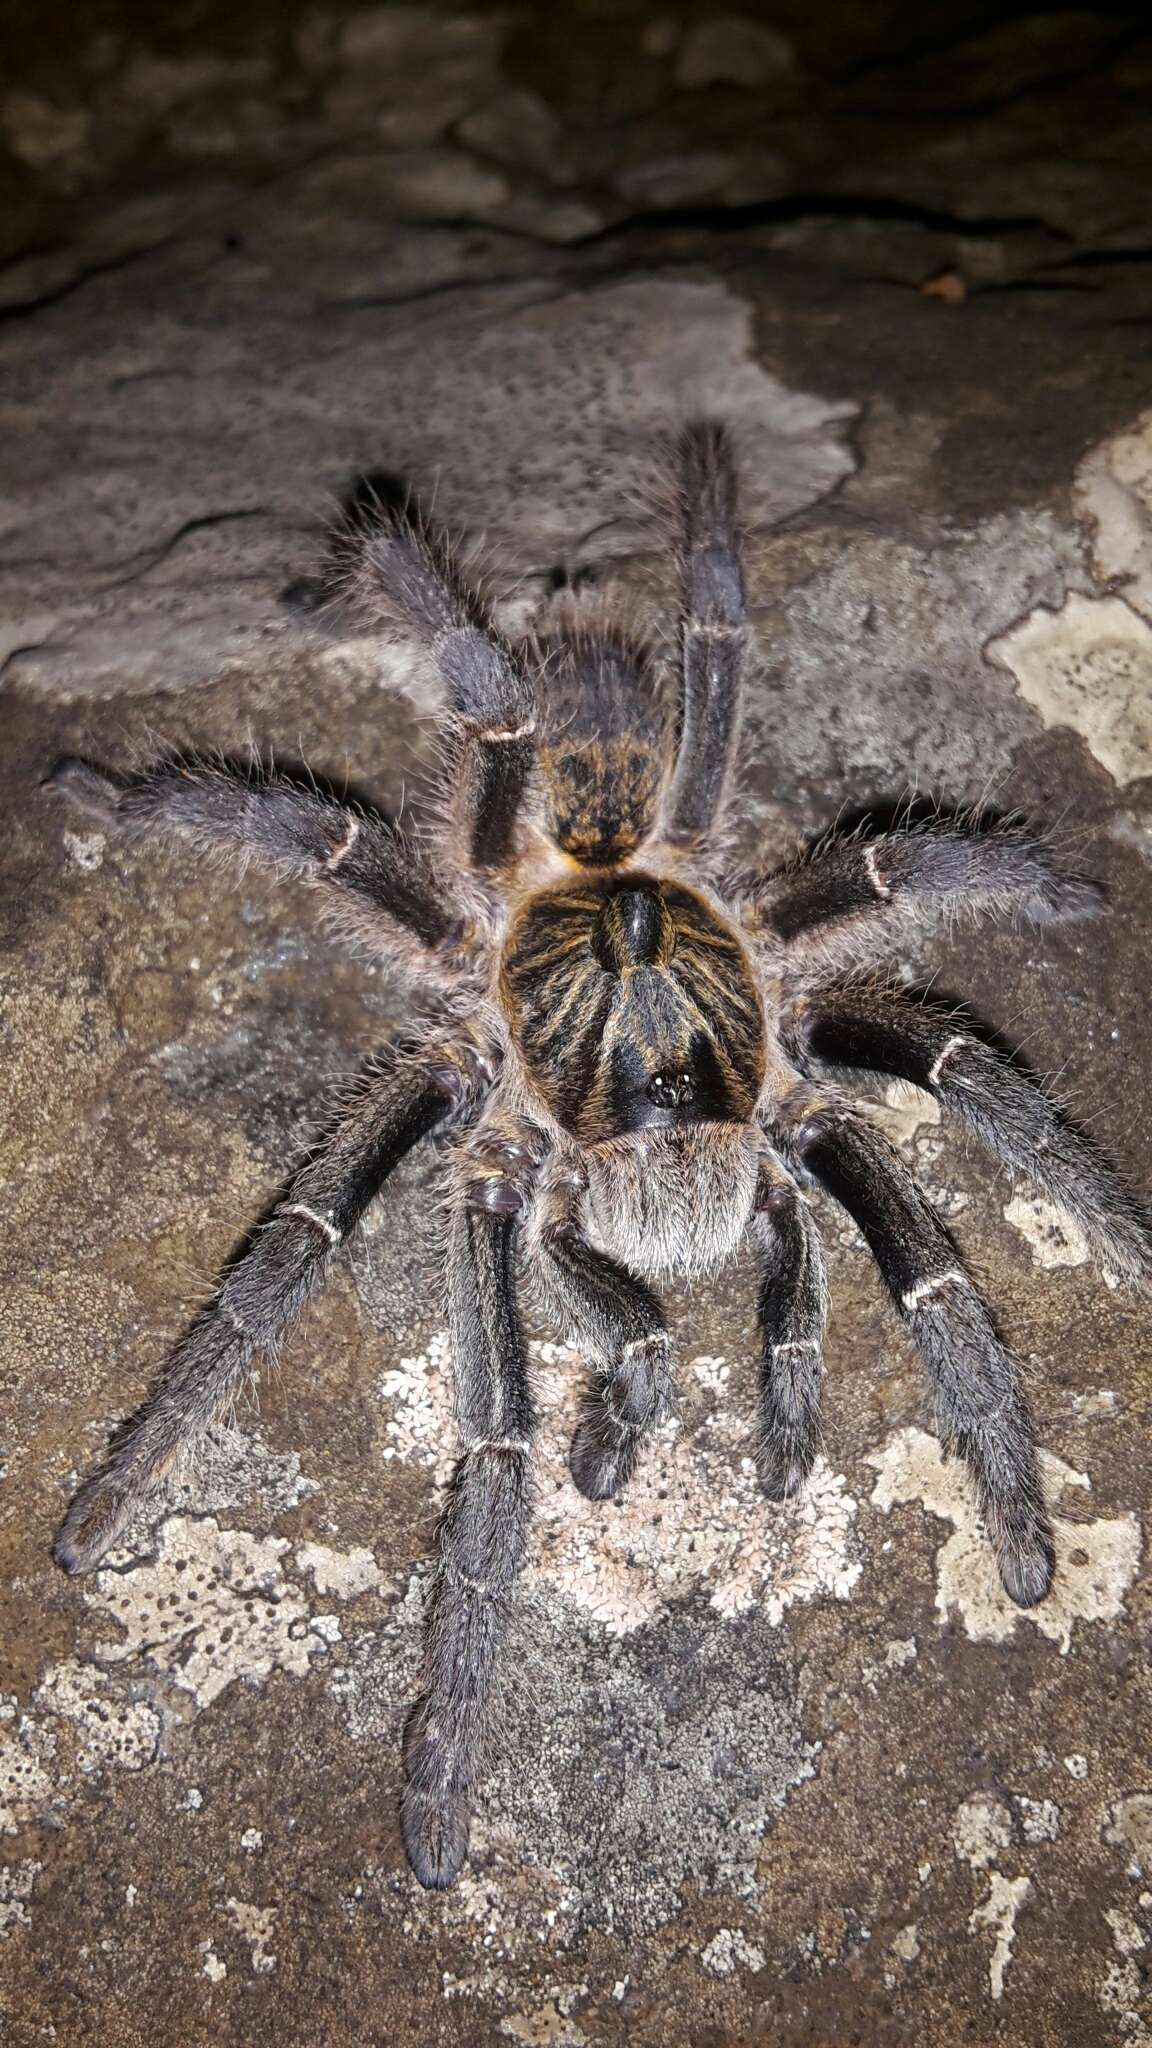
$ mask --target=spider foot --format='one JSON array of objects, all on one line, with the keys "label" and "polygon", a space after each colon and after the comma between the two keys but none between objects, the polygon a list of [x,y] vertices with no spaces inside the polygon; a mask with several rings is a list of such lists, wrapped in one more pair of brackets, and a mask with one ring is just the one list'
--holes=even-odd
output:
[{"label": "spider foot", "polygon": [[84,1485],[73,1501],[53,1545],[53,1560],[70,1576],[93,1570],[114,1543],[128,1521],[135,1503],[135,1496],[124,1492],[110,1477],[98,1475]]},{"label": "spider foot", "polygon": [[785,1438],[773,1438],[761,1442],[756,1449],[757,1470],[762,1490],[770,1501],[781,1502],[793,1498],[801,1491],[811,1471],[815,1458],[814,1446]]},{"label": "spider foot", "polygon": [[462,1789],[427,1792],[410,1783],[405,1787],[401,1803],[401,1820],[408,1859],[418,1882],[426,1889],[443,1890],[452,1886],[459,1876],[468,1848],[470,1825],[469,1801]]},{"label": "spider foot", "polygon": [[669,1405],[669,1338],[663,1330],[625,1344],[619,1361],[590,1392],[571,1445],[568,1464],[576,1485],[588,1499],[613,1498],[633,1474],[641,1441],[664,1417]]},{"label": "spider foot", "polygon": [[636,1428],[624,1425],[599,1399],[594,1407],[590,1407],[574,1433],[569,1455],[569,1468],[576,1486],[585,1497],[594,1500],[613,1499],[632,1474],[637,1458]]},{"label": "spider foot", "polygon": [[1022,1608],[1032,1607],[1044,1600],[1051,1588],[1055,1570],[1055,1549],[1051,1531],[1045,1521],[1032,1531],[1008,1535],[995,1544],[998,1569],[1005,1590],[1012,1601]]}]

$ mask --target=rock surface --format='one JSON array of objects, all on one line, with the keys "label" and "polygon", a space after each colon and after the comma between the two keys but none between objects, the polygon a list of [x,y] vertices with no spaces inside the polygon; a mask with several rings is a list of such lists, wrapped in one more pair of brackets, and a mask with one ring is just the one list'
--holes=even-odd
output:
[{"label": "rock surface", "polygon": [[1146,1313],[1098,1280],[1059,1214],[965,1148],[924,1098],[882,1100],[884,1122],[981,1265],[1030,1376],[1065,1566],[1052,1607],[1027,1618],[999,1599],[963,1482],[941,1458],[924,1389],[856,1234],[824,1206],[833,1294],[825,1460],[800,1504],[768,1509],[751,1478],[753,1275],[674,1295],[679,1406],[625,1502],[593,1509],[566,1478],[575,1362],[536,1330],[545,1426],[540,1505],[501,1742],[459,1890],[430,1898],[409,1877],[396,1821],[398,1731],[415,1686],[422,1601],[450,1443],[448,1363],[429,1226],[436,1157],[413,1159],[237,1428],[96,1580],[66,1583],[48,1560],[58,1514],[212,1274],[282,1179],[324,1091],[404,1023],[407,997],[370,965],[337,959],[304,891],[206,878],[184,852],[139,854],[47,806],[37,784],[59,752],[128,760],[161,737],[274,748],[399,809],[428,755],[433,698],[410,650],[321,632],[285,591],[316,574],[331,506],[359,470],[437,482],[441,512],[488,535],[499,599],[517,619],[554,573],[612,575],[653,607],[669,582],[630,490],[654,431],[701,405],[734,420],[749,473],[749,572],[759,654],[750,715],[746,849],[771,860],[842,813],[921,790],[1062,817],[1110,892],[1111,916],[1041,937],[958,933],[899,964],[966,996],[1060,1082],[1137,1182],[1149,1185],[1152,523],[1146,371],[1149,39],[1133,15],[1041,14],[1000,24],[958,5],[930,50],[863,1],[828,25],[785,3],[699,26],[685,12],[288,7],[156,34],[129,10],[55,60],[33,37],[0,96],[5,535],[0,590],[4,754],[0,1556],[8,1595],[0,1689],[0,2010],[4,2042],[363,2044],[841,2042],[1140,2048],[1151,2041]]}]

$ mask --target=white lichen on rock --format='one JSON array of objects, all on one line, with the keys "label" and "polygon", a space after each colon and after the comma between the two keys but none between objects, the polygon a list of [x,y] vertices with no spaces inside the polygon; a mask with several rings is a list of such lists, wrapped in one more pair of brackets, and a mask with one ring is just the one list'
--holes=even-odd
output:
[{"label": "white lichen on rock", "polygon": [[277,1910],[271,1907],[263,1908],[251,1903],[242,1901],[233,1896],[226,1900],[225,1907],[239,1933],[249,1944],[253,1969],[258,1974],[265,1974],[275,1969],[277,1956],[270,1950]]},{"label": "white lichen on rock", "polygon": [[325,1645],[309,1626],[308,1604],[303,1594],[284,1577],[281,1560],[290,1546],[285,1538],[256,1536],[244,1530],[224,1530],[211,1515],[200,1520],[175,1515],[164,1524],[155,1556],[126,1571],[101,1571],[88,1598],[91,1605],[116,1622],[122,1634],[98,1646],[96,1655],[110,1665],[142,1656],[205,1707],[236,1680],[261,1681],[277,1668],[302,1676]]},{"label": "white lichen on rock", "polygon": [[357,1547],[345,1552],[313,1542],[298,1546],[295,1555],[297,1568],[312,1576],[318,1593],[348,1599],[367,1591],[380,1589],[385,1582],[373,1554],[367,1547]]},{"label": "white lichen on rock", "polygon": [[755,1973],[764,1968],[766,1959],[763,1951],[758,1945],[749,1942],[741,1930],[722,1926],[700,1953],[700,1963],[708,1973],[717,1977],[731,1976],[739,1967]]},{"label": "white lichen on rock", "polygon": [[0,1729],[0,1833],[15,1833],[24,1823],[46,1811],[52,1799],[53,1781],[29,1739],[31,1729],[25,1725],[18,1734],[7,1727]]},{"label": "white lichen on rock", "polygon": [[1065,727],[1081,735],[1095,758],[1120,785],[1152,773],[1152,625],[1120,596],[1097,598],[1071,593],[1058,611],[1041,605],[989,646],[987,651],[1014,675],[1021,695],[1034,707],[1046,728]]},{"label": "white lichen on rock", "polygon": [[938,1126],[942,1121],[940,1105],[930,1093],[909,1082],[895,1080],[886,1084],[880,1100],[861,1104],[870,1121],[878,1125],[893,1143],[901,1146],[910,1144],[924,1127]]},{"label": "white lichen on rock", "polygon": [[1057,1840],[1060,1831],[1061,1811],[1056,1803],[1048,1799],[1037,1799],[1022,1795],[1015,1795],[1014,1802],[1020,1815],[1021,1831],[1026,1842],[1034,1844]]},{"label": "white lichen on rock", "polygon": [[1109,1810],[1102,1828],[1102,1838],[1105,1843],[1123,1850],[1127,1856],[1129,1873],[1134,1876],[1152,1874],[1152,1791],[1139,1790],[1118,1799]]},{"label": "white lichen on rock", "polygon": [[986,1869],[998,1859],[1000,1852],[1012,1843],[1011,1816],[1003,1802],[988,1794],[973,1794],[959,1806],[953,1820],[952,1837],[955,1854],[974,1869]]},{"label": "white lichen on rock", "polygon": [[[797,1499],[769,1510],[760,1488],[745,1421],[726,1402],[726,1361],[710,1356],[688,1362],[686,1371],[719,1397],[716,1408],[690,1438],[672,1418],[652,1436],[626,1494],[614,1502],[589,1506],[571,1482],[566,1459],[588,1366],[578,1353],[562,1345],[542,1341],[531,1346],[541,1425],[538,1453],[539,1493],[525,1589],[548,1581],[612,1634],[628,1634],[655,1619],[672,1602],[702,1589],[720,1614],[731,1618],[755,1607],[776,1625],[793,1603],[825,1596],[848,1598],[861,1572],[853,1530],[857,1507],[842,1478],[821,1459]],[[441,1485],[449,1479],[456,1454],[448,1338],[438,1334],[419,1357],[405,1358],[380,1384],[393,1409],[385,1430],[385,1453],[431,1468]]]},{"label": "white lichen on rock", "polygon": [[1122,586],[1126,601],[1152,622],[1152,412],[1146,412],[1127,429],[1093,448],[1078,467],[1075,488],[1078,507],[1094,526],[1092,553],[1094,570],[1100,582]]},{"label": "white lichen on rock", "polygon": [[1075,1221],[1062,1210],[1043,1198],[1017,1195],[1003,1207],[1003,1216],[1025,1239],[1030,1247],[1034,1263],[1045,1270],[1086,1264],[1090,1256],[1087,1239]]},{"label": "white lichen on rock", "polygon": [[26,1926],[30,1920],[29,1903],[32,1897],[36,1877],[43,1867],[40,1861],[27,1859],[15,1864],[0,1866],[0,1940],[20,1926]]},{"label": "white lichen on rock", "polygon": [[48,1669],[37,1688],[33,1700],[37,1709],[72,1723],[78,1731],[76,1764],[86,1774],[111,1766],[129,1770],[141,1770],[157,1756],[163,1726],[160,1710],[145,1700],[133,1698],[98,1665],[74,1657]]},{"label": "white lichen on rock", "polygon": [[1140,1925],[1130,1913],[1120,1908],[1104,1909],[1103,1917],[1111,1932],[1114,1944],[1121,1955],[1127,1957],[1140,1953],[1148,1944],[1148,1939]]},{"label": "white lichen on rock", "polygon": [[1032,1893],[1031,1880],[1025,1875],[1008,1880],[997,1869],[990,1872],[990,1888],[987,1900],[970,1914],[968,1924],[969,1930],[974,1933],[985,1927],[993,1931],[994,1941],[989,1964],[989,1986],[992,1999],[997,2002],[1003,1998],[1006,1971],[1011,1960],[1018,1913]]},{"label": "white lichen on rock", "polygon": [[[1120,1617],[1141,1556],[1141,1526],[1131,1511],[1114,1518],[1068,1520],[1057,1512],[1052,1516],[1057,1552],[1057,1571],[1052,1591],[1044,1602],[1024,1612],[1003,1591],[990,1545],[979,1525],[974,1486],[960,1458],[945,1459],[938,1439],[917,1428],[904,1428],[866,1461],[879,1472],[871,1503],[887,1512],[896,1505],[918,1500],[928,1512],[952,1522],[953,1532],[936,1554],[936,1608],[941,1624],[956,1611],[971,1640],[1005,1641],[1020,1627],[1031,1624],[1069,1651],[1074,1621],[1111,1621]],[[1048,1453],[1040,1453],[1048,1498],[1057,1500],[1064,1487],[1089,1490],[1090,1479]]]}]

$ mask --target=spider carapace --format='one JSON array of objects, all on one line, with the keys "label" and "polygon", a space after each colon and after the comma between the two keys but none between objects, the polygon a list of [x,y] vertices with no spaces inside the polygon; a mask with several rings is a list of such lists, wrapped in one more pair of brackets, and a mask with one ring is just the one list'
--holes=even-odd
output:
[{"label": "spider carapace", "polygon": [[1106,1161],[1033,1080],[958,1014],[933,1008],[877,969],[926,925],[965,913],[1039,922],[1092,914],[1100,893],[1026,824],[937,813],[926,825],[827,837],[783,869],[736,872],[728,855],[740,789],[734,769],[749,656],[733,450],[722,426],[696,422],[682,432],[669,465],[664,532],[679,565],[676,659],[663,664],[603,603],[561,599],[522,644],[503,639],[440,531],[412,510],[357,511],[338,535],[334,581],[375,622],[398,627],[421,648],[446,700],[439,784],[425,831],[414,833],[299,780],[200,755],[175,754],[130,777],[67,760],[50,786],[126,834],[168,833],[308,879],[323,893],[334,925],[414,977],[425,998],[415,1043],[376,1062],[164,1365],[153,1391],[71,1505],[55,1553],[70,1572],[95,1566],[163,1476],[235,1399],[407,1151],[441,1132],[449,1308],[461,1446],[428,1614],[425,1688],[408,1724],[402,1816],[409,1857],[422,1884],[443,1887],[459,1874],[493,1712],[508,1611],[527,1544],[536,1417],[518,1298],[522,1282],[592,1369],[569,1459],[577,1486],[593,1501],[617,1494],[671,1403],[670,1340],[654,1280],[711,1271],[747,1245],[760,1270],[757,1463],[769,1502],[802,1488],[818,1452],[826,1285],[813,1195],[830,1197],[857,1223],[930,1377],[940,1433],[967,1461],[1004,1587],[1022,1605],[1045,1598],[1056,1562],[1031,1421],[1017,1368],[955,1241],[897,1152],[849,1092],[853,1076],[900,1076],[930,1091],[999,1158],[1070,1215],[1104,1268],[1131,1283],[1148,1280],[1152,1257],[1145,1213]]}]

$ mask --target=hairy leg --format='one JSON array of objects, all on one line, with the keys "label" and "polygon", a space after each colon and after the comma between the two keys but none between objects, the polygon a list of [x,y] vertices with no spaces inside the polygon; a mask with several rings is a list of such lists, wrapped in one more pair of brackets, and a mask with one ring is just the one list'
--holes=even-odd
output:
[{"label": "hairy leg", "polygon": [[540,1249],[546,1284],[558,1300],[579,1344],[588,1348],[597,1366],[597,1376],[587,1392],[568,1460],[576,1484],[589,1499],[614,1497],[631,1476],[642,1441],[667,1414],[670,1401],[670,1343],[661,1306],[649,1289],[617,1262],[589,1245],[578,1227],[576,1212],[582,1183],[557,1175],[544,1192]]},{"label": "hairy leg", "polygon": [[388,944],[434,969],[439,954],[446,964],[463,931],[463,918],[420,847],[381,816],[341,804],[299,781],[193,755],[173,753],[140,776],[117,776],[73,758],[60,762],[45,786],[133,839],[156,833],[184,838],[204,852],[265,861],[280,870],[298,875],[323,891],[339,925],[359,942]]},{"label": "hairy leg", "polygon": [[1152,1280],[1152,1230],[1139,1202],[1088,1138],[1070,1123],[1038,1085],[1000,1053],[947,1018],[885,985],[851,984],[819,990],[804,1003],[796,1019],[792,1049],[802,1062],[897,1075],[932,1092],[994,1155],[1026,1176],[1078,1225],[1099,1262],[1131,1283]]},{"label": "hairy leg", "polygon": [[402,1821],[410,1863],[423,1886],[439,1889],[454,1883],[466,1854],[472,1805],[481,1765],[513,1587],[523,1560],[530,1508],[529,1453],[536,1424],[514,1286],[514,1247],[533,1164],[514,1141],[494,1141],[484,1133],[463,1161],[463,1182],[454,1208],[449,1245],[449,1284],[458,1416],[463,1446],[441,1532],[441,1552],[428,1623],[425,1689],[407,1729]]},{"label": "hairy leg", "polygon": [[728,435],[721,425],[698,420],[683,430],[676,451],[677,540],[681,558],[680,656],[682,681],[681,724],[677,759],[667,806],[667,836],[675,843],[690,845],[707,841],[719,827],[739,723],[747,650],[744,584],[739,541],[736,467]]},{"label": "hairy leg", "polygon": [[865,1119],[845,1109],[819,1109],[781,1135],[791,1152],[854,1218],[868,1242],[896,1306],[918,1346],[932,1383],[943,1438],[963,1455],[974,1474],[983,1517],[1006,1591],[1021,1606],[1034,1605],[1048,1594],[1054,1569],[1053,1541],[1040,1478],[1033,1427],[1015,1363],[1007,1352],[946,1228],[891,1145]]},{"label": "hairy leg", "polygon": [[831,967],[874,958],[927,924],[957,915],[1014,916],[1036,924],[1096,914],[1103,900],[1097,886],[1063,863],[1046,838],[1012,823],[975,831],[961,822],[941,822],[930,827],[869,837],[828,837],[798,865],[767,878],[756,890],[751,919],[766,935],[784,942],[786,964],[818,961]]},{"label": "hairy leg", "polygon": [[534,759],[536,723],[534,688],[523,661],[495,630],[485,604],[463,575],[446,535],[412,507],[405,511],[381,504],[376,519],[356,518],[349,526],[341,550],[341,587],[363,616],[410,634],[425,649],[447,693],[452,724],[446,740],[442,787],[446,848],[453,865],[487,871],[505,866],[514,856],[518,821]]},{"label": "hairy leg", "polygon": [[475,1068],[439,1051],[434,1057],[409,1063],[369,1080],[316,1156],[296,1175],[286,1196],[245,1253],[225,1274],[213,1297],[166,1362],[149,1398],[123,1431],[105,1464],[80,1488],[54,1545],[56,1561],[71,1574],[93,1568],[111,1546],[133,1513],[178,1459],[237,1397],[248,1380],[257,1352],[269,1346],[319,1286],[332,1258],[400,1159],[435,1125],[465,1106],[476,1089]]},{"label": "hairy leg", "polygon": [[798,1491],[813,1466],[819,1443],[823,1332],[827,1311],[827,1293],[820,1235],[798,1187],[778,1164],[766,1162],[761,1171],[753,1229],[763,1258],[759,1315],[763,1347],[760,1380],[760,1428],[756,1457],[762,1485],[771,1499],[782,1500]]}]

